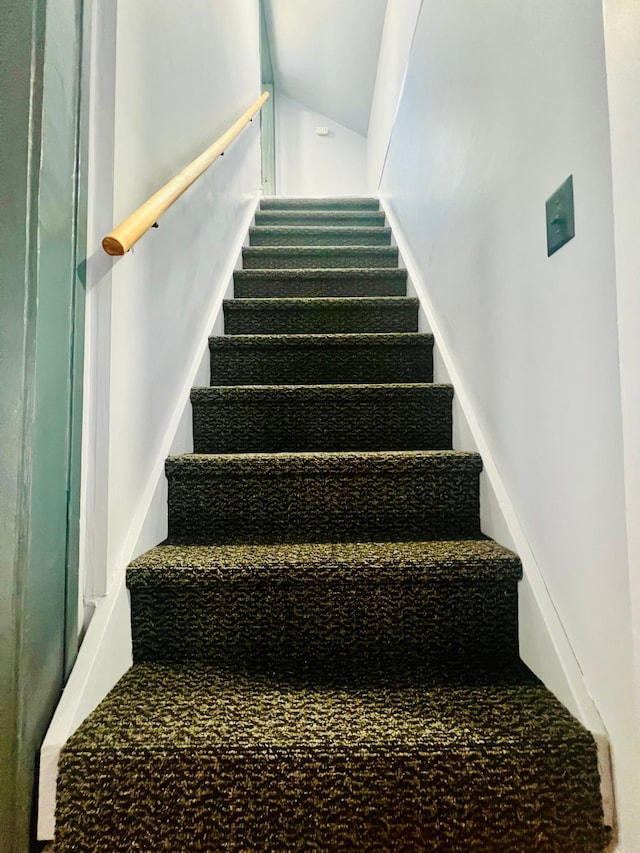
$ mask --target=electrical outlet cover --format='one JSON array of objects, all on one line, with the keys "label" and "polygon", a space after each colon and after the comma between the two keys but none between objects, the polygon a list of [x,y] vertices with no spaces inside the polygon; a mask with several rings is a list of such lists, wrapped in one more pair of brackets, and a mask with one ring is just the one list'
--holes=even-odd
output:
[{"label": "electrical outlet cover", "polygon": [[548,256],[551,256],[575,236],[574,204],[573,189],[573,177],[571,174],[567,179],[550,197],[546,202],[547,249]]}]

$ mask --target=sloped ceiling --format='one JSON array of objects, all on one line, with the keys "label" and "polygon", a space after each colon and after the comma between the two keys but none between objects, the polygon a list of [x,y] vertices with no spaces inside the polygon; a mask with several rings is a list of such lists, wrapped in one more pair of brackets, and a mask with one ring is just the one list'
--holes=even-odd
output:
[{"label": "sloped ceiling", "polygon": [[276,90],[366,137],[374,88],[387,0],[264,0],[274,72]]}]

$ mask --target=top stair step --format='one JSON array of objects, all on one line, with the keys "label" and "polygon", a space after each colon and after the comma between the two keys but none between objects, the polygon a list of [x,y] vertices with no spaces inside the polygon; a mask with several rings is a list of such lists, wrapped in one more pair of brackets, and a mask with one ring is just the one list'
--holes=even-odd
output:
[{"label": "top stair step", "polygon": [[314,210],[346,210],[375,211],[379,210],[379,199],[370,197],[344,197],[322,198],[305,198],[267,197],[260,201],[260,210],[297,210],[301,209]]}]

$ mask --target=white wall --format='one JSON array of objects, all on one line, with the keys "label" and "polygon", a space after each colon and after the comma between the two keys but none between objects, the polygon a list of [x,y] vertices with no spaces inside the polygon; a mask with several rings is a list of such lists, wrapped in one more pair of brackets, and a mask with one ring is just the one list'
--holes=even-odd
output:
[{"label": "white wall", "polygon": [[[243,227],[260,186],[259,123],[252,123],[219,161],[192,187],[128,255],[113,264],[112,280],[108,390],[109,395],[107,581],[121,570],[136,548],[136,540],[175,426],[176,412],[183,406],[189,373],[200,357],[212,308],[226,287],[231,254],[237,251],[239,229]],[[120,221],[228,128],[260,94],[258,0],[210,4],[192,0],[177,4],[169,0],[122,0],[118,3],[113,222]]]},{"label": "white wall", "polygon": [[[598,0],[475,3],[471,0],[435,0],[423,6],[380,189],[426,279],[444,344],[450,353],[516,515],[584,675],[584,679],[610,735],[623,850],[640,851],[640,812],[638,808],[638,738],[627,552],[611,168],[602,9]],[[546,255],[544,201],[570,173],[575,177],[576,238],[550,259]]]},{"label": "white wall", "polygon": [[[366,138],[360,135],[325,116],[312,111],[296,101],[276,91],[276,178],[278,195],[319,196],[346,195],[361,195],[367,193],[366,160]],[[329,128],[329,136],[318,136],[316,130],[320,126]]]},{"label": "white wall", "polygon": [[274,69],[276,90],[307,106],[311,111],[330,116],[342,125],[361,135],[366,135],[375,83],[378,57],[387,0],[295,0],[264,0]]},{"label": "white wall", "polygon": [[370,113],[367,142],[367,168],[369,191],[374,193],[378,188],[403,82],[415,30],[423,0],[388,0],[378,62],[376,82]]}]

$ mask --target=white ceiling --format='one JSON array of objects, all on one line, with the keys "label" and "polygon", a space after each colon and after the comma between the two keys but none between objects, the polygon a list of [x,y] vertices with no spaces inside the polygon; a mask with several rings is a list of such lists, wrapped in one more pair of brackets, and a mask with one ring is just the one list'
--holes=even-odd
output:
[{"label": "white ceiling", "polygon": [[374,88],[387,0],[264,0],[269,33],[275,82],[277,90],[358,133],[366,136]]}]

